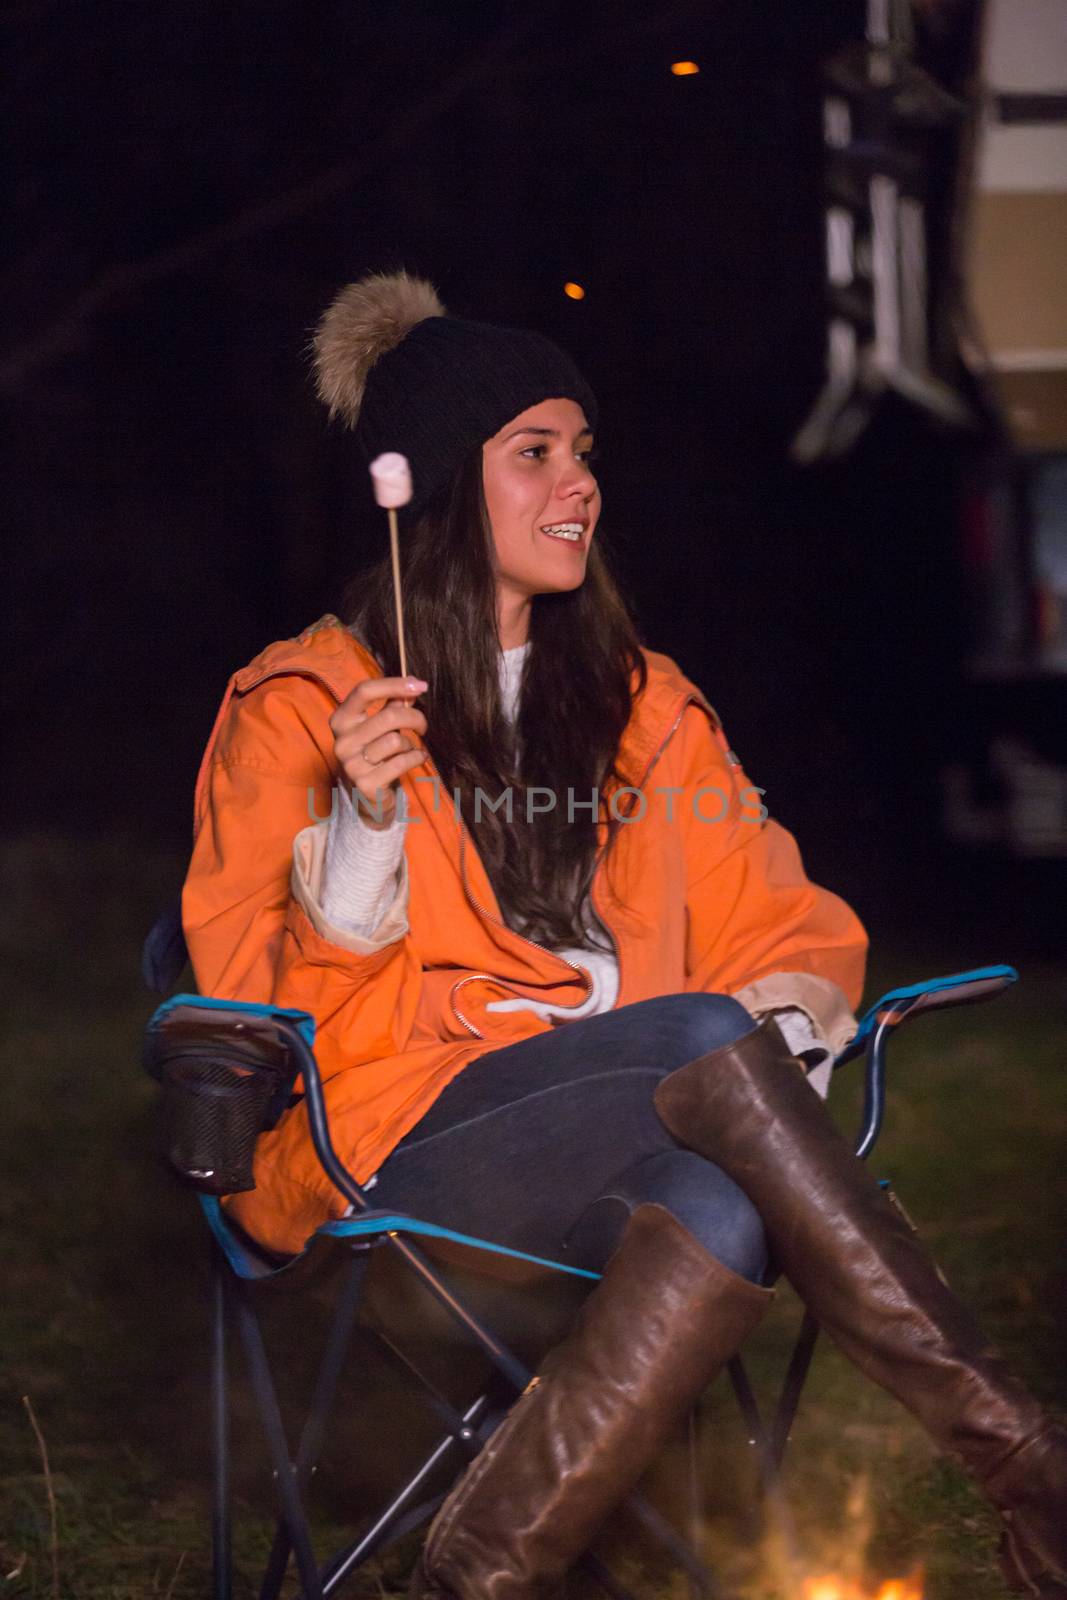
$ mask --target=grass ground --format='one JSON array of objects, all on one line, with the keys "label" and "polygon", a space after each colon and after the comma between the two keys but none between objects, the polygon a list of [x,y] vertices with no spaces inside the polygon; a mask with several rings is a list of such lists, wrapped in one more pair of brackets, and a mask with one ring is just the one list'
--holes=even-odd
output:
[{"label": "grass ground", "polygon": [[[186,1600],[208,1590],[201,1227],[188,1202],[160,1177],[151,1151],[152,1087],[138,1069],[140,1033],[151,1006],[136,981],[139,937],[176,882],[180,864],[133,839],[88,845],[50,837],[20,838],[3,846],[6,920],[2,964],[5,1106],[0,1135],[0,1195],[5,1261],[0,1340],[0,1596]],[[1034,962],[1016,991],[990,1007],[963,1010],[915,1024],[896,1047],[889,1123],[875,1166],[893,1178],[949,1275],[1041,1395],[1060,1408],[1067,1402],[1064,1137],[1067,1132],[1067,1022],[1062,969]],[[814,1566],[864,1559],[882,1576],[926,1565],[928,1600],[991,1600],[1005,1593],[994,1568],[994,1522],[961,1475],[937,1458],[916,1427],[830,1349],[822,1349],[794,1441],[789,1477],[802,1543]],[[751,1464],[725,1392],[715,1391],[705,1406],[702,1429],[710,1549],[729,1577],[754,1600],[778,1594],[771,1569],[753,1558],[744,1490]],[[962,964],[942,940],[933,959],[919,932],[880,952],[871,988]],[[797,1310],[785,1293],[753,1351],[754,1371],[765,1383],[784,1347]],[[619,1552],[648,1595],[683,1595],[678,1583],[625,1541]],[[262,1512],[248,1507],[238,1544],[238,1564],[247,1575],[268,1537]],[[351,1592],[400,1593],[409,1546]],[[47,1479],[23,1395],[28,1397],[50,1457]],[[327,1523],[359,1515],[342,1495],[327,1506]],[[50,1491],[55,1503],[58,1577],[53,1575]],[[672,1458],[656,1474],[670,1499]],[[842,1116],[855,1115],[852,1090],[839,1097]],[[255,1477],[242,1474],[242,1494],[252,1496]],[[578,1578],[572,1594],[595,1593]]]}]

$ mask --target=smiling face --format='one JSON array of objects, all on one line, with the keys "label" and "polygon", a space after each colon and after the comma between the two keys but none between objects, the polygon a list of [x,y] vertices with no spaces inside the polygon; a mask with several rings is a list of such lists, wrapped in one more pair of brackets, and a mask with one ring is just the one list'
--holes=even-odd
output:
[{"label": "smiling face", "polygon": [[483,446],[483,478],[485,499],[492,533],[501,649],[526,642],[532,596],[575,589],[584,581],[587,558],[600,509],[599,489],[590,467],[593,437],[579,404],[566,398],[542,401],[514,418]]}]

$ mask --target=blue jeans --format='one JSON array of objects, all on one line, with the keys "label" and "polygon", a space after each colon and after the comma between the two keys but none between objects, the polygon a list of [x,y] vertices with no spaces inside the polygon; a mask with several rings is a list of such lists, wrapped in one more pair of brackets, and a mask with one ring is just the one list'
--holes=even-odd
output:
[{"label": "blue jeans", "polygon": [[654,998],[573,1023],[481,1056],[457,1076],[382,1166],[373,1192],[375,1205],[401,1211],[524,1251],[600,1270],[615,1248],[629,1214],[642,1202],[664,1205],[721,1263],[752,1281],[761,1282],[768,1261],[761,1219],[740,1188],[716,1166],[677,1144],[657,1117],[652,1098],[656,1085],[676,1068],[753,1030],[753,1018],[736,1000],[717,994],[679,994]]}]

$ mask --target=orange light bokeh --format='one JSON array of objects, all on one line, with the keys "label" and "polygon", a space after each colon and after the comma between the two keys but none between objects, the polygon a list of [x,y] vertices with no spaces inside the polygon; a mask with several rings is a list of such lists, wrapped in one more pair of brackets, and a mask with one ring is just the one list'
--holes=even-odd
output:
[{"label": "orange light bokeh", "polygon": [[700,70],[699,65],[693,61],[678,61],[671,64],[671,73],[676,76],[688,76],[698,74]]},{"label": "orange light bokeh", "polygon": [[923,1589],[921,1573],[906,1578],[887,1580],[875,1590],[868,1590],[853,1582],[832,1576],[812,1578],[805,1581],[800,1600],[923,1600]]},{"label": "orange light bokeh", "polygon": [[565,295],[574,300],[580,300],[585,298],[585,291],[582,286],[574,282],[568,282],[563,285]]}]

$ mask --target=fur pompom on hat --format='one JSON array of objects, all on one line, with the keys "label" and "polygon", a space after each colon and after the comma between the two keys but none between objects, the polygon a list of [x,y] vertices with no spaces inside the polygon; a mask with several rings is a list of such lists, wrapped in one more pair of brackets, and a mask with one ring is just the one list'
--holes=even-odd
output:
[{"label": "fur pompom on hat", "polygon": [[467,455],[527,408],[549,398],[571,398],[581,407],[590,426],[595,428],[597,407],[590,387],[567,354],[538,333],[449,317],[433,285],[405,272],[371,275],[343,288],[325,314],[313,339],[317,391],[331,414],[351,427],[367,461],[388,450],[405,454],[411,466],[415,493],[407,515],[413,514],[448,483]]},{"label": "fur pompom on hat", "polygon": [[375,274],[349,285],[338,295],[322,319],[314,340],[316,380],[319,397],[328,406],[331,418],[341,416],[350,427],[357,425],[368,374],[380,357],[396,347],[415,326],[427,318],[445,316],[445,310],[433,286],[402,271],[392,275]]}]

